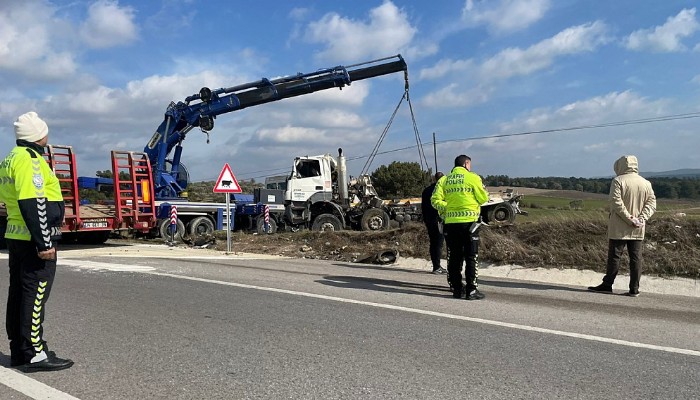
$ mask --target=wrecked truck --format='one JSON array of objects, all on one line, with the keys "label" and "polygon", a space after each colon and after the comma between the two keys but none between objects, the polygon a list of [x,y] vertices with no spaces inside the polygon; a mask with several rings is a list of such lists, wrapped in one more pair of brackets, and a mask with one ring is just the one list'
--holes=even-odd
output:
[{"label": "wrecked truck", "polygon": [[[516,215],[527,215],[527,212],[521,209],[520,204],[523,196],[510,188],[497,193],[489,192],[489,201],[481,206],[481,218],[484,223],[492,225],[509,225],[515,222]],[[396,220],[399,224],[410,221],[422,221],[421,204],[421,198],[413,198],[409,199],[397,199],[389,201],[385,201],[384,205],[391,219]]]}]

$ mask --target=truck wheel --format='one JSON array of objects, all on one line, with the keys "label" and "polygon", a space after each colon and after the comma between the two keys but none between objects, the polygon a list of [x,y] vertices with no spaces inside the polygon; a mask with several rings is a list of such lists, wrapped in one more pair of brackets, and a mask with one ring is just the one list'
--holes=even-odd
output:
[{"label": "truck wheel", "polygon": [[201,216],[194,219],[188,223],[188,232],[190,236],[212,235],[215,230],[214,223],[207,217]]},{"label": "truck wheel", "polygon": [[339,219],[335,215],[331,214],[321,214],[315,218],[312,227],[312,231],[318,231],[322,232],[327,231],[338,231],[342,230],[342,225]]},{"label": "truck wheel", "polygon": [[388,230],[390,225],[390,218],[388,214],[381,209],[377,208],[370,208],[363,213],[361,220],[361,230],[366,231],[371,231]]},{"label": "truck wheel", "polygon": [[74,232],[63,232],[61,236],[60,243],[65,244],[73,244],[77,242],[78,238],[78,234]]},{"label": "truck wheel", "polygon": [[273,234],[277,232],[277,224],[274,218],[269,218],[268,229],[267,233],[265,230],[265,224],[264,217],[259,217],[261,218],[257,218],[257,233],[260,234]]},{"label": "truck wheel", "polygon": [[103,244],[108,240],[110,235],[110,231],[94,231],[90,232],[77,232],[77,244],[88,244],[92,245]]},{"label": "truck wheel", "polygon": [[500,224],[512,224],[515,220],[516,214],[515,210],[511,204],[507,203],[501,203],[496,205],[489,209],[487,213],[488,223],[494,222]]},{"label": "truck wheel", "polygon": [[[161,221],[159,228],[160,237],[166,241],[171,241],[172,235],[170,229],[170,219],[165,219]],[[185,234],[185,227],[183,222],[179,219],[177,220],[176,229],[174,235],[174,242],[181,242],[183,237]]]}]

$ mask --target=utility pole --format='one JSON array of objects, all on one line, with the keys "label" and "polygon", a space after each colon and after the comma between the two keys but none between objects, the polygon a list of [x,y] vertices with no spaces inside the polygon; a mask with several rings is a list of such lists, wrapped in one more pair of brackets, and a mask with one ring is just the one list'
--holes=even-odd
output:
[{"label": "utility pole", "polygon": [[435,164],[435,169],[434,173],[437,173],[438,171],[437,153],[436,148],[436,136],[435,132],[432,133],[433,139],[434,158]]}]

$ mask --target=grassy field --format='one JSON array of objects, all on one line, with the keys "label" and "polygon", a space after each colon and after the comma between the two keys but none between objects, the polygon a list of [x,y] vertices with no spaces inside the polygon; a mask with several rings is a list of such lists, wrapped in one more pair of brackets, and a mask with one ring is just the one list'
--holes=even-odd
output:
[{"label": "grassy field", "polygon": [[[544,219],[560,219],[564,218],[593,219],[606,218],[609,210],[609,203],[607,197],[593,194],[590,198],[572,198],[567,191],[557,191],[547,190],[546,195],[540,194],[525,195],[521,203],[521,208],[528,212],[528,216],[518,216],[517,220],[521,223],[537,221]],[[681,213],[690,218],[700,218],[700,202],[663,199],[657,199],[657,216],[671,216]]]}]

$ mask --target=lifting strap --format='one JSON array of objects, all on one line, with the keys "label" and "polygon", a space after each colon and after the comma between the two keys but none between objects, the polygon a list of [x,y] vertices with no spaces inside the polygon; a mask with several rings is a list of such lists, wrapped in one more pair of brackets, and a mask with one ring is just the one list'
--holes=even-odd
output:
[{"label": "lifting strap", "polygon": [[409,91],[409,84],[407,71],[404,72],[405,82],[405,90],[402,96],[394,110],[387,124],[384,128],[378,140],[363,167],[361,175],[367,174],[372,163],[379,151],[381,145],[384,140],[403,101],[406,100],[409,106],[413,128],[419,154],[419,163],[422,170],[428,170],[428,163],[426,159],[416,121],[414,112],[410,98]]}]

